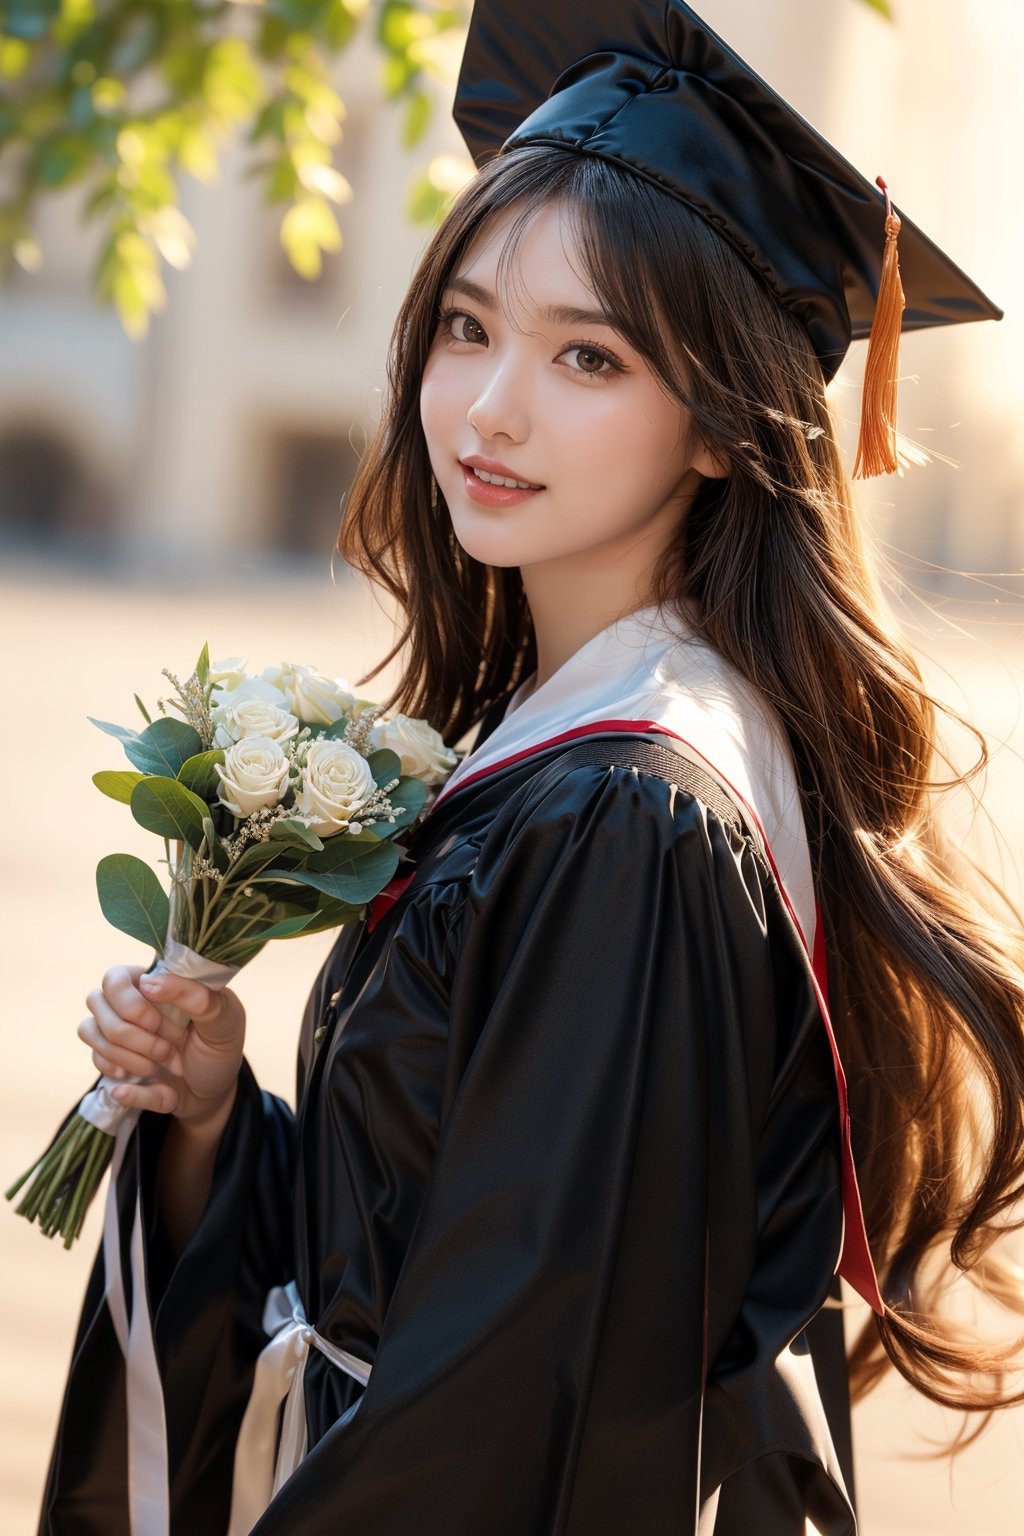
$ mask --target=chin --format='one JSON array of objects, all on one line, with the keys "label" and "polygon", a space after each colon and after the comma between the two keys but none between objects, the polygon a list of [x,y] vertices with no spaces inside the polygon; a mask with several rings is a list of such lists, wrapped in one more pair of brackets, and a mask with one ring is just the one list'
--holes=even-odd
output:
[{"label": "chin", "polygon": [[[472,526],[475,520],[452,517],[452,527],[456,540],[468,556],[482,564],[496,568],[510,568],[536,562],[539,554],[522,540],[516,540],[507,527],[502,528],[493,523],[488,527]],[[543,559],[548,557],[542,554],[538,557]]]},{"label": "chin", "polygon": [[456,539],[466,554],[479,563],[494,568],[500,569],[517,567],[526,562],[516,553],[509,553],[507,547],[496,547],[495,542],[482,539],[463,538],[456,529]]}]

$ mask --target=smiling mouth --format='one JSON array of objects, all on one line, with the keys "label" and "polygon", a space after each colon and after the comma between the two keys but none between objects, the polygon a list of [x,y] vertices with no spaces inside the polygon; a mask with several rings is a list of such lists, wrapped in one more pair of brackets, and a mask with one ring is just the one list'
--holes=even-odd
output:
[{"label": "smiling mouth", "polygon": [[544,486],[505,476],[494,474],[471,465],[462,466],[484,483],[512,489],[533,490],[541,490]]}]

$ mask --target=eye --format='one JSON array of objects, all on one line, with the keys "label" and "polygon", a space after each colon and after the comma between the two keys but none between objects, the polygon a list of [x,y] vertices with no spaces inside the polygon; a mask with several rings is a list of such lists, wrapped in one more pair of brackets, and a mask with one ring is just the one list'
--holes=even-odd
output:
[{"label": "eye", "polygon": [[441,327],[455,340],[479,345],[487,343],[487,335],[480,322],[467,312],[455,310],[444,310],[439,317]]},{"label": "eye", "polygon": [[623,365],[603,349],[588,344],[575,344],[560,354],[566,358],[575,358],[575,362],[570,364],[571,371],[591,377],[599,377],[623,371]]}]

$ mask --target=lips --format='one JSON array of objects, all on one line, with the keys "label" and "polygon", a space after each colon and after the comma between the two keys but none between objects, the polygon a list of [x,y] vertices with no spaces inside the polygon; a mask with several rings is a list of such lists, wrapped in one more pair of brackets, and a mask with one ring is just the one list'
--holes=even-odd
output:
[{"label": "lips", "polygon": [[[516,506],[543,493],[544,487],[522,482],[519,476],[501,473],[504,468],[492,470],[485,464],[481,466],[489,478],[485,480],[478,472],[477,466],[468,461],[459,461],[463,472],[464,490],[469,500],[482,508],[504,509]],[[511,480],[511,485],[505,482]]]},{"label": "lips", "polygon": [[545,488],[541,483],[533,482],[525,475],[498,461],[474,455],[460,460],[461,465],[472,472],[481,483],[494,485],[506,489],[517,489],[535,491]]}]

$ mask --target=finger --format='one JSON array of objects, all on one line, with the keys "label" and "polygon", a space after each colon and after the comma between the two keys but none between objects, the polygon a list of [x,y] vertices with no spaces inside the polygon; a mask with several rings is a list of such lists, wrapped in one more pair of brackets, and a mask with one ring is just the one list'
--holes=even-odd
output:
[{"label": "finger", "polygon": [[159,1030],[162,1020],[159,1010],[139,991],[137,983],[141,978],[141,971],[136,967],[117,966],[110,969],[104,974],[100,988],[90,993],[86,1000],[87,1005],[91,1011],[95,1012],[93,1000],[98,996],[106,1000],[118,1015],[153,1033]]},{"label": "finger", "polygon": [[224,993],[215,991],[192,979],[175,976],[169,973],[154,973],[140,977],[139,985],[143,995],[158,1004],[171,1004],[180,1009],[196,1024],[207,1025],[215,1023],[224,1011]]},{"label": "finger", "polygon": [[[116,1058],[131,1071],[139,1071],[137,1061],[144,1060],[143,1072],[150,1073],[154,1062],[165,1064],[171,1059],[174,1049],[170,1042],[122,1019],[101,996],[92,999],[93,1011],[91,1018],[82,1021],[78,1028],[79,1037],[96,1048],[112,1050]],[[126,1060],[126,1053],[132,1056],[133,1062]]]},{"label": "finger", "polygon": [[170,1114],[177,1108],[178,1096],[174,1088],[167,1084],[124,1084],[110,1090],[116,1102],[130,1109],[149,1110],[159,1113]]},{"label": "finger", "polygon": [[[110,1079],[119,1080],[124,1080],[128,1075],[125,1069],[115,1063],[111,1058],[93,1049],[91,1054],[93,1062],[102,1075]],[[137,1075],[151,1076],[149,1072]]]},{"label": "finger", "polygon": [[116,1081],[122,1081],[129,1077],[143,1077],[150,1081],[166,1081],[168,1077],[182,1078],[181,1057],[176,1053],[170,1062],[161,1068],[143,1058],[133,1058],[128,1052],[116,1059],[106,1051],[93,1049],[91,1053],[93,1063],[103,1075]]},{"label": "finger", "polygon": [[[82,1020],[78,1030],[79,1037],[92,1048],[93,1058],[102,1070],[115,1077],[129,1075],[152,1077],[171,1065],[171,1059],[161,1062],[156,1061],[149,1055],[137,1053],[112,1044],[103,1034],[94,1019]],[[146,1036],[148,1042],[154,1038]]]}]

